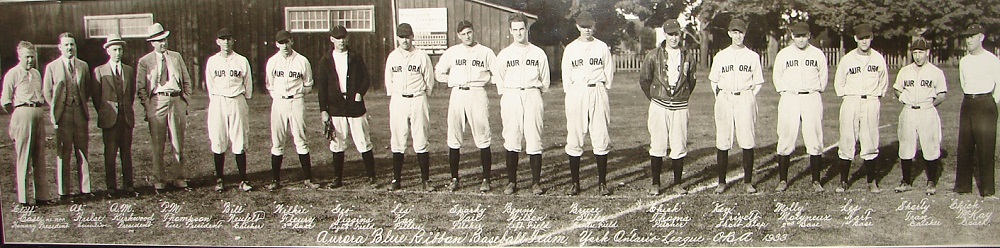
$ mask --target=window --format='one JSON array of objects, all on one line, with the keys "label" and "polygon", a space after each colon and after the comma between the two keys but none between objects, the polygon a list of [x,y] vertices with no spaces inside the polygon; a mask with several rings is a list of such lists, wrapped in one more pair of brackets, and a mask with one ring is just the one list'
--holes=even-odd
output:
[{"label": "window", "polygon": [[341,25],[345,27],[348,32],[374,32],[374,5],[368,5],[366,6],[327,6],[305,7],[285,7],[286,25],[286,29],[292,32],[327,32],[335,25]]},{"label": "window", "polygon": [[143,38],[147,37],[146,28],[153,24],[153,15],[150,13],[142,14],[111,15],[91,16],[85,16],[84,20],[86,32],[88,38],[105,38],[110,34],[118,34],[124,38]]}]

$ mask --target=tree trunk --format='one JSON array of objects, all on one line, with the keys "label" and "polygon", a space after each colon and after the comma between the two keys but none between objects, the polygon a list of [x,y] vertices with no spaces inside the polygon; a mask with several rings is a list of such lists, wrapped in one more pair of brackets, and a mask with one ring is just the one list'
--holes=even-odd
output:
[{"label": "tree trunk", "polygon": [[777,36],[776,38],[773,32],[772,35],[768,35],[767,58],[768,63],[762,66],[768,68],[773,68],[775,61],[776,56],[780,48],[780,46]]},{"label": "tree trunk", "polygon": [[709,51],[708,53],[710,35],[707,30],[699,31],[700,40],[701,40],[700,44],[699,61],[699,67],[704,68],[709,68],[708,57],[709,59]]}]

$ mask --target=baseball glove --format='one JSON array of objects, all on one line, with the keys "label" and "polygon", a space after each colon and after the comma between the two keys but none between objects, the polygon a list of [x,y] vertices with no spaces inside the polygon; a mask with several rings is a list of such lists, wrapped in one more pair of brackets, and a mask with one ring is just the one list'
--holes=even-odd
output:
[{"label": "baseball glove", "polygon": [[333,140],[336,134],[336,131],[334,126],[330,120],[328,120],[323,122],[324,124],[324,134],[328,140]]}]

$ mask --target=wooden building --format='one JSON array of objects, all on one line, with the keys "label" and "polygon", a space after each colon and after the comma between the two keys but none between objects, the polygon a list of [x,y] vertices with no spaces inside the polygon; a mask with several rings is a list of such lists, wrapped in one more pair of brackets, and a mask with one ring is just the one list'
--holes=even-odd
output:
[{"label": "wooden building", "polygon": [[[17,63],[16,45],[18,41],[27,40],[39,45],[39,65],[43,66],[60,55],[55,48],[60,32],[73,32],[77,38],[79,57],[95,67],[106,62],[107,56],[102,46],[107,34],[120,33],[126,41],[124,61],[134,65],[138,58],[151,51],[151,47],[146,40],[146,27],[157,21],[171,32],[167,47],[182,54],[198,84],[204,76],[203,65],[208,57],[216,53],[215,35],[218,29],[228,26],[235,34],[236,44],[234,50],[248,58],[254,71],[255,83],[259,92],[263,90],[263,71],[267,59],[277,51],[273,39],[276,32],[283,29],[292,32],[295,43],[293,48],[315,63],[332,47],[326,32],[334,24],[344,25],[349,31],[349,48],[363,55],[372,72],[374,88],[381,88],[385,58],[394,48],[395,25],[399,22],[421,17],[422,13],[445,11],[448,17],[434,16],[413,21],[424,24],[414,27],[418,34],[417,44],[432,51],[460,43],[451,28],[463,19],[475,23],[477,31],[477,39],[497,52],[510,43],[509,26],[506,22],[507,16],[516,10],[479,0],[197,0],[100,0],[96,1],[6,1],[0,5],[0,54],[0,67],[5,72]],[[444,24],[448,29],[435,32],[420,32],[428,25],[439,27]],[[528,14],[532,23],[537,16]]]}]

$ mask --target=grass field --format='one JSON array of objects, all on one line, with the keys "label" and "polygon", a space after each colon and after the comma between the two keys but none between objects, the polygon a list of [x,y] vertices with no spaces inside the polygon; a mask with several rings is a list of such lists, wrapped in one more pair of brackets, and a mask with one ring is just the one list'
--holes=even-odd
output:
[{"label": "grass field", "polygon": [[[1000,245],[1000,228],[992,225],[992,214],[1000,209],[996,200],[985,200],[976,194],[953,194],[958,117],[961,94],[957,69],[948,69],[949,97],[939,108],[943,126],[943,172],[936,196],[925,196],[922,190],[900,193],[890,192],[901,178],[898,164],[896,130],[900,104],[891,97],[882,98],[880,159],[886,162],[879,172],[883,194],[868,193],[857,162],[852,167],[852,185],[848,193],[833,193],[835,174],[824,170],[823,181],[828,193],[812,194],[806,170],[808,157],[800,146],[792,157],[790,191],[774,193],[778,181],[775,163],[777,95],[769,79],[758,97],[757,144],[754,183],[762,193],[751,195],[743,193],[739,151],[730,154],[730,189],[720,195],[709,193],[715,188],[715,135],[712,108],[714,103],[707,80],[700,82],[690,104],[689,149],[683,182],[693,192],[688,195],[646,196],[649,136],[646,127],[648,102],[639,89],[636,74],[619,73],[611,91],[613,151],[609,156],[609,181],[615,195],[598,197],[594,156],[584,153],[581,196],[564,196],[570,184],[565,152],[565,118],[561,86],[555,86],[545,97],[543,184],[549,192],[541,196],[530,195],[530,174],[526,156],[522,154],[518,177],[522,190],[513,196],[501,195],[505,175],[497,94],[490,90],[493,143],[493,192],[478,194],[479,165],[477,153],[468,134],[462,152],[462,189],[458,193],[418,191],[419,171],[412,151],[407,152],[402,191],[368,190],[358,152],[349,149],[346,154],[345,187],[335,191],[305,189],[300,182],[302,176],[297,157],[286,155],[283,176],[286,187],[276,192],[257,190],[247,193],[234,191],[236,171],[232,156],[227,156],[226,170],[229,187],[223,194],[212,191],[214,172],[205,126],[206,97],[198,95],[191,105],[187,129],[187,167],[194,190],[154,194],[146,178],[150,164],[147,124],[137,123],[134,148],[137,180],[142,196],[116,199],[97,198],[82,202],[35,209],[33,214],[17,213],[13,166],[5,166],[0,182],[5,242],[271,246],[354,245],[387,245],[666,246],[829,246],[852,245]],[[270,180],[268,120],[270,97],[257,93],[250,102],[251,117],[247,151],[250,176],[258,188]],[[432,180],[441,187],[448,181],[447,148],[444,141],[448,90],[441,89],[430,98],[430,142]],[[367,98],[380,185],[383,189],[391,178],[391,156],[388,147],[388,99],[383,92],[372,92]],[[325,184],[332,179],[331,156],[321,132],[315,96],[307,100],[311,152],[316,180]],[[840,102],[830,85],[824,96],[824,159],[826,167],[836,160],[837,121]],[[104,189],[102,145],[99,130],[91,120],[90,162],[94,188]],[[48,223],[68,223],[72,227],[57,229],[13,228],[20,217],[31,226],[33,217],[44,217]],[[153,217],[151,221],[130,222],[152,226],[119,228],[113,216],[130,212],[137,216]],[[0,164],[13,165],[12,143],[7,135],[0,135]],[[74,221],[80,214],[107,227],[84,228]],[[913,185],[924,186],[923,164],[917,163],[913,173],[920,173]],[[54,172],[54,142],[48,142],[47,161]],[[662,176],[666,185],[672,179],[667,165]],[[10,115],[1,115],[0,123],[8,124]],[[230,217],[250,217],[243,220],[230,222]],[[263,216],[257,223],[252,216]]]}]

